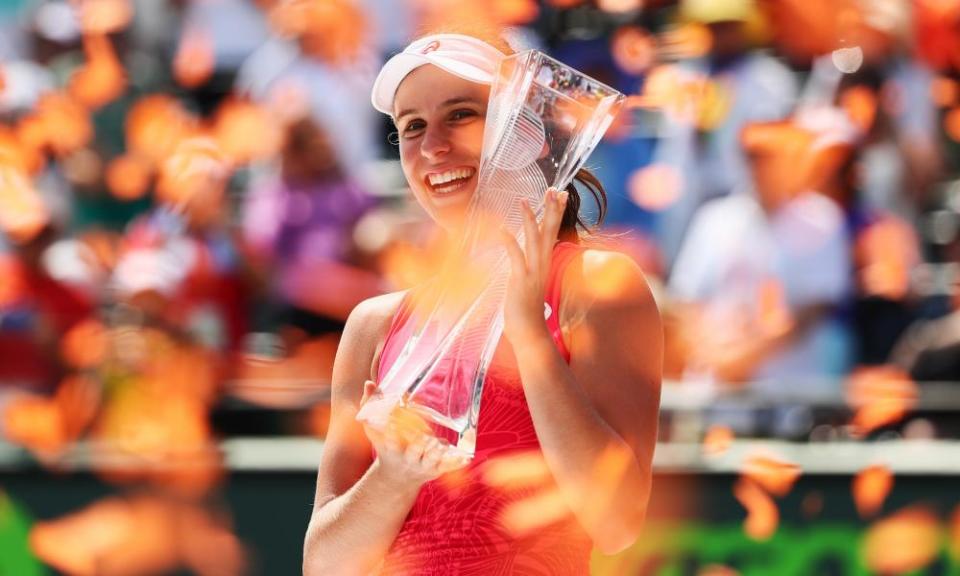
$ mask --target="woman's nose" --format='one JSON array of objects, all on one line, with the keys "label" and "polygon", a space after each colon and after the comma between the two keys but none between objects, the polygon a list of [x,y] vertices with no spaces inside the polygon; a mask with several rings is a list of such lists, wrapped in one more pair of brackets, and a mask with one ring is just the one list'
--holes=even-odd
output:
[{"label": "woman's nose", "polygon": [[421,151],[424,157],[431,161],[436,160],[450,151],[451,145],[448,131],[442,127],[428,127],[421,142]]}]

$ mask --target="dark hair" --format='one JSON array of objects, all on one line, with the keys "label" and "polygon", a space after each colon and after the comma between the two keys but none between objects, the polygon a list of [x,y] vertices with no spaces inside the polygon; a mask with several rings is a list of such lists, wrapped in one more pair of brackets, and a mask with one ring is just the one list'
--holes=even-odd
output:
[{"label": "dark hair", "polygon": [[[601,182],[593,173],[583,167],[576,174],[573,181],[565,189],[569,195],[567,203],[562,219],[558,236],[562,240],[576,243],[580,241],[580,234],[577,226],[586,234],[592,234],[597,227],[602,224],[607,212],[607,195]],[[593,199],[597,206],[597,220],[591,224],[584,221],[579,213],[582,203],[581,192],[578,188],[578,184],[593,196]]]}]

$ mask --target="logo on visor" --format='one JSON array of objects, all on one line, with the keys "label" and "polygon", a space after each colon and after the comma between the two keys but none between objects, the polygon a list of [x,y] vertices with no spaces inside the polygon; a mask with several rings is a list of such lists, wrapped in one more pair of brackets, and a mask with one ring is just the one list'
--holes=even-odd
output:
[{"label": "logo on visor", "polygon": [[433,52],[439,49],[440,45],[439,41],[434,40],[421,50],[421,54],[425,55],[431,52]]}]

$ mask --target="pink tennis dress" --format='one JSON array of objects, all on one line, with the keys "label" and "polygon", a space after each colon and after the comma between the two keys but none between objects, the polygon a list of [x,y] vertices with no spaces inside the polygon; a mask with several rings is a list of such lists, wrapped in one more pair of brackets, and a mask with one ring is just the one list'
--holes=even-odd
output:
[{"label": "pink tennis dress", "polygon": [[[504,575],[585,575],[589,573],[589,559],[592,546],[589,538],[570,514],[546,526],[521,533],[508,530],[503,521],[504,513],[513,503],[548,492],[553,485],[507,489],[489,484],[483,472],[490,459],[541,450],[530,414],[511,347],[504,337],[496,351],[484,384],[479,415],[475,456],[468,469],[425,483],[380,569],[380,574],[489,576]],[[545,316],[555,344],[568,364],[570,357],[562,338],[558,319],[563,272],[567,264],[583,249],[575,244],[560,241],[555,247],[546,291]],[[381,357],[378,378],[382,379],[396,359],[412,330],[410,298],[402,303],[392,322]]]}]

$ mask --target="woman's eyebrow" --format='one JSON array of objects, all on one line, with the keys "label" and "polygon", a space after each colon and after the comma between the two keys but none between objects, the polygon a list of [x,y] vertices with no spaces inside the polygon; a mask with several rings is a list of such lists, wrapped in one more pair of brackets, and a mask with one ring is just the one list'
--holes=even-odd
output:
[{"label": "woman's eyebrow", "polygon": [[[479,102],[476,98],[468,96],[461,96],[448,99],[441,103],[439,107],[443,108],[452,106],[463,103],[473,103],[475,104]],[[400,112],[395,118],[398,122],[404,116],[415,113],[416,109],[407,109]]]}]

